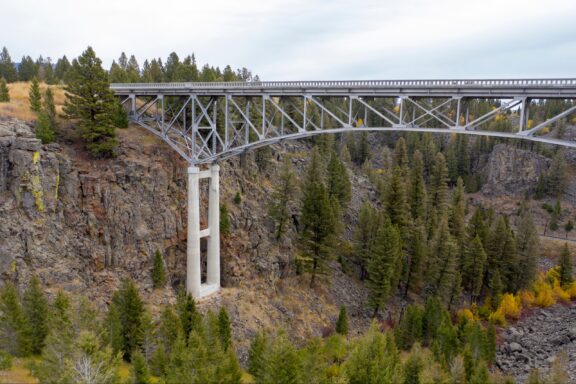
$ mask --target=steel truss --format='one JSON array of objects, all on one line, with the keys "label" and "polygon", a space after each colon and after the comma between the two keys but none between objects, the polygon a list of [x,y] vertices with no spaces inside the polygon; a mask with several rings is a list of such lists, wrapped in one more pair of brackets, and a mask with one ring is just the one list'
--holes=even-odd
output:
[{"label": "steel truss", "polygon": [[[129,113],[130,120],[159,136],[192,165],[216,162],[251,149],[290,139],[302,138],[322,133],[336,133],[352,131],[408,131],[442,133],[457,133],[529,140],[576,148],[576,142],[537,135],[542,129],[576,112],[576,104],[569,102],[565,110],[532,127],[528,127],[530,101],[552,98],[573,101],[576,97],[576,81],[566,80],[531,86],[528,82],[539,80],[509,80],[513,83],[475,85],[472,91],[463,83],[450,92],[450,83],[437,85],[442,92],[434,92],[435,86],[428,84],[428,95],[422,90],[411,94],[395,85],[393,90],[383,86],[374,85],[372,91],[362,82],[356,82],[362,91],[355,90],[340,81],[332,93],[329,87],[294,90],[284,82],[281,89],[261,85],[257,87],[250,83],[217,83],[218,86],[202,84],[195,88],[195,83],[171,84],[116,84],[112,87]],[[503,132],[487,129],[487,125],[499,116],[509,116],[511,110],[517,117],[512,131]],[[475,100],[495,99],[494,108],[478,116],[470,116],[470,106]]]}]

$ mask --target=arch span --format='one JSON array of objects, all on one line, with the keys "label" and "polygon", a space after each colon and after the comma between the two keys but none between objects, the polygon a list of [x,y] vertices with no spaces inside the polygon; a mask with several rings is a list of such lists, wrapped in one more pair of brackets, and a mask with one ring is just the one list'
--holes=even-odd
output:
[{"label": "arch span", "polygon": [[[546,128],[576,112],[576,79],[497,79],[493,80],[414,80],[289,82],[128,84],[114,84],[110,86],[128,111],[130,120],[158,136],[189,162],[188,175],[187,289],[196,299],[217,292],[220,286],[219,173],[217,162],[248,150],[279,142],[322,134],[360,131],[453,133],[527,140],[576,148],[576,140],[560,139],[540,135]],[[199,213],[199,181],[202,177],[210,179],[208,226],[201,229]],[[554,112],[535,123],[530,115],[531,102],[554,99]],[[206,282],[202,283],[200,240],[203,236],[208,238]],[[199,171],[200,164],[210,164],[208,171]]]}]

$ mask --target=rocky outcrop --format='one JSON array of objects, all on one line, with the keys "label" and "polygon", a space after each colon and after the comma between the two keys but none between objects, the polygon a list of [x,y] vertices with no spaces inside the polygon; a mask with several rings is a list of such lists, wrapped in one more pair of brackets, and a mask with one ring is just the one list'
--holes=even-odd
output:
[{"label": "rocky outcrop", "polygon": [[516,148],[505,144],[498,144],[494,148],[488,160],[483,172],[487,176],[482,188],[482,193],[489,196],[508,195],[514,195],[518,196],[532,190],[536,186],[540,174],[546,172],[549,166],[550,160],[545,157],[530,151]]},{"label": "rocky outcrop", "polygon": [[536,311],[501,333],[502,341],[497,352],[497,367],[506,373],[515,376],[519,383],[524,383],[532,370],[537,369],[542,373],[546,373],[559,354],[563,351],[569,358],[567,370],[572,382],[576,382],[576,307],[558,305],[551,308]]}]

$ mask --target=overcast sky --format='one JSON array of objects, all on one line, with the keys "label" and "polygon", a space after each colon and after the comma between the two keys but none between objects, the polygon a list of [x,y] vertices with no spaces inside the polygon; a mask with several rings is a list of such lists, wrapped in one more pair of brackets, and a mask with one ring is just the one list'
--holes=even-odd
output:
[{"label": "overcast sky", "polygon": [[142,0],[136,1],[114,0],[0,0],[0,46],[5,45],[16,62],[22,55],[60,57],[65,54],[73,58],[90,44],[107,66],[123,51],[135,55],[141,65],[145,58],[165,57],[174,50],[181,57],[194,52],[199,64],[246,66],[265,80],[361,79],[531,77],[576,77],[576,0],[434,0],[355,0]]}]

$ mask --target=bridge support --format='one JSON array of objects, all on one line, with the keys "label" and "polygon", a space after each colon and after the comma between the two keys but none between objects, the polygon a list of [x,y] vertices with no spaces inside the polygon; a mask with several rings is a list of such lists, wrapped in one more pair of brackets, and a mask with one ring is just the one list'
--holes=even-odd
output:
[{"label": "bridge support", "polygon": [[[219,189],[219,168],[218,164],[213,164],[208,171],[202,171],[197,167],[191,165],[188,169],[188,198],[187,257],[186,280],[186,289],[196,300],[216,292],[220,289],[220,232],[219,228],[220,222]],[[210,178],[208,212],[208,227],[201,230],[200,221],[200,182],[202,178]],[[201,239],[207,237],[207,259],[206,282],[202,284]]]}]

